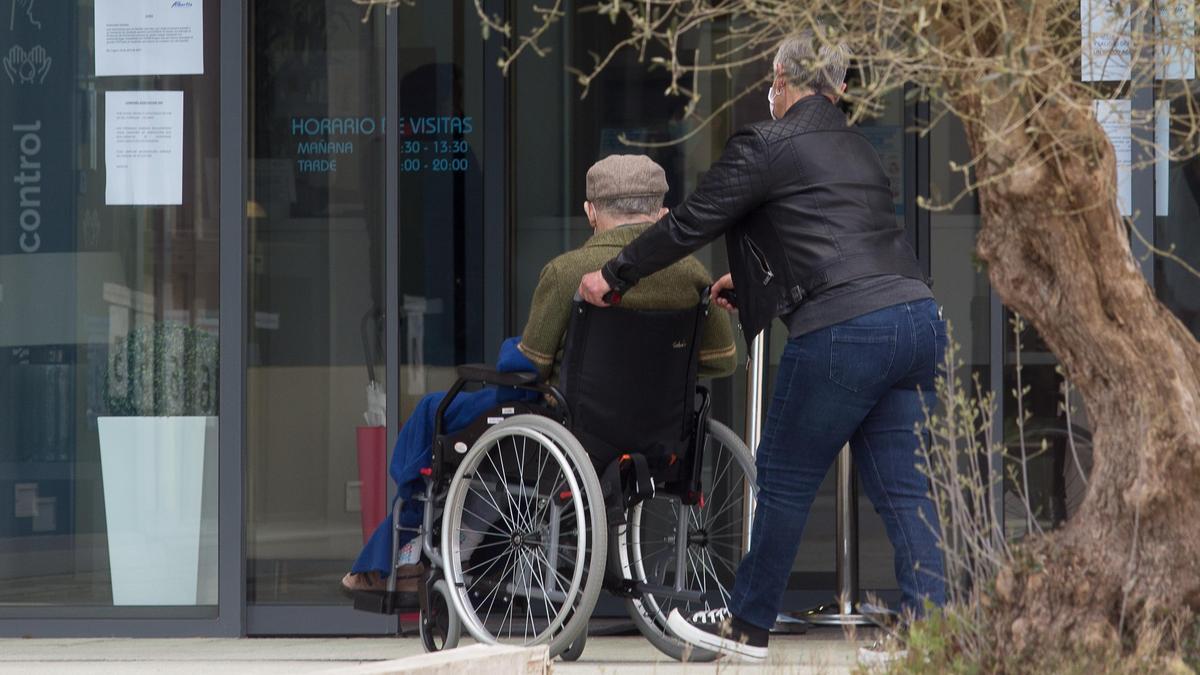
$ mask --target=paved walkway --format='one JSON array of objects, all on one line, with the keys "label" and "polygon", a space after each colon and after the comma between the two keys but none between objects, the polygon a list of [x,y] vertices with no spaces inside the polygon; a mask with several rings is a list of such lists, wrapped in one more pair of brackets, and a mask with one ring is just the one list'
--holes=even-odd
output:
[{"label": "paved walkway", "polygon": [[[209,673],[286,674],[315,673],[369,662],[397,659],[423,652],[417,638],[398,638],[94,639],[0,639],[0,673],[133,673]],[[772,638],[770,664],[763,666],[681,664],[665,658],[641,637],[591,637],[580,661],[574,663],[554,662],[554,672],[567,674],[606,673],[629,675],[680,673],[771,673],[805,675],[849,673],[854,666],[855,646],[835,630],[818,630],[806,636]]]}]

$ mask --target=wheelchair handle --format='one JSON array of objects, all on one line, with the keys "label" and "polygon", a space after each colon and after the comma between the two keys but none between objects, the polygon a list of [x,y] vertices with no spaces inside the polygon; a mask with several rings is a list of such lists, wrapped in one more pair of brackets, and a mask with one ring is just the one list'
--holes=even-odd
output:
[{"label": "wheelchair handle", "polygon": [[[602,295],[602,301],[609,305],[616,305],[620,304],[623,297],[621,293],[615,290],[611,290]],[[577,291],[573,298],[574,303],[583,301],[582,297]]]}]

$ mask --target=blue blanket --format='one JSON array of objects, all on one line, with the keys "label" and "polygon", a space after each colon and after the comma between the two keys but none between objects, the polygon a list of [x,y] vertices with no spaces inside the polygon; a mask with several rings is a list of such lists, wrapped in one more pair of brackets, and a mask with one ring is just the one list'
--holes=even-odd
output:
[{"label": "blue blanket", "polygon": [[[420,470],[430,465],[436,411],[446,393],[440,392],[427,395],[418,404],[398,435],[389,468],[389,474],[398,487],[396,498],[403,500],[399,518],[403,527],[416,528],[422,524],[423,503],[410,498],[425,491],[425,479],[420,474]],[[468,393],[460,393],[451,403],[446,413],[445,422],[447,432],[460,431],[494,405],[514,400],[531,400],[539,395],[535,392],[507,387],[496,387]],[[372,535],[354,564],[352,573],[376,571],[388,576],[391,568],[393,525],[390,513]],[[501,372],[536,372],[536,366],[517,349],[519,337],[505,339],[500,349],[496,369]],[[416,535],[413,531],[400,532],[399,546],[403,546]]]}]

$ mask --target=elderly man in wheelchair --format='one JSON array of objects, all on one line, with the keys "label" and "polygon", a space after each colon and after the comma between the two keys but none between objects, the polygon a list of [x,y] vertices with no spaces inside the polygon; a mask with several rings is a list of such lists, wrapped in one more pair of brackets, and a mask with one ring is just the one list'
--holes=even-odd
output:
[{"label": "elderly man in wheelchair", "polygon": [[[746,543],[745,510],[753,499],[754,467],[749,451],[732,431],[709,417],[709,394],[697,377],[729,375],[736,356],[728,316],[710,309],[709,274],[695,258],[686,258],[643,281],[618,307],[598,309],[573,297],[580,278],[604,262],[658,218],[667,188],[664,170],[645,156],[610,156],[588,170],[585,210],[596,234],[582,247],[555,258],[542,271],[519,348],[528,365],[502,355],[501,367],[460,366],[456,384],[437,402],[430,445],[423,453],[424,490],[393,506],[390,569],[377,571],[387,584],[355,589],[355,608],[393,614],[412,606],[400,590],[401,544],[407,538],[430,564],[416,584],[420,635],[427,650],[454,648],[465,630],[478,642],[549,645],[551,654],[578,659],[586,640],[587,624],[602,589],[623,599],[632,621],[655,646],[675,659],[706,660],[716,655],[696,651],[672,635],[666,621],[674,607],[685,613],[724,607]],[[478,386],[508,394],[482,399],[492,404],[466,425],[449,423],[456,406]],[[403,510],[422,514],[418,525],[402,517]]]}]

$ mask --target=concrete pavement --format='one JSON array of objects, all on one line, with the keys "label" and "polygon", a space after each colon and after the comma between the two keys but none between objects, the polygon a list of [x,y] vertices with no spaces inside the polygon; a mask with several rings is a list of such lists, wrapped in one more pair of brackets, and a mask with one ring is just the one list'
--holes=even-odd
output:
[{"label": "concrete pavement", "polygon": [[[86,639],[0,639],[0,673],[102,673],[179,673],[300,674],[332,671],[360,664],[398,659],[423,653],[416,638],[269,638],[223,639],[208,638],[164,639],[90,638]],[[749,667],[736,664],[681,664],[666,658],[641,637],[590,637],[582,658],[576,663],[553,662],[553,672],[566,674],[605,673],[628,675],[683,673],[771,673],[805,675],[849,673],[855,664],[856,646],[836,630],[821,629],[804,636],[777,636],[772,639],[769,665]],[[481,674],[486,669],[470,668]]]}]

